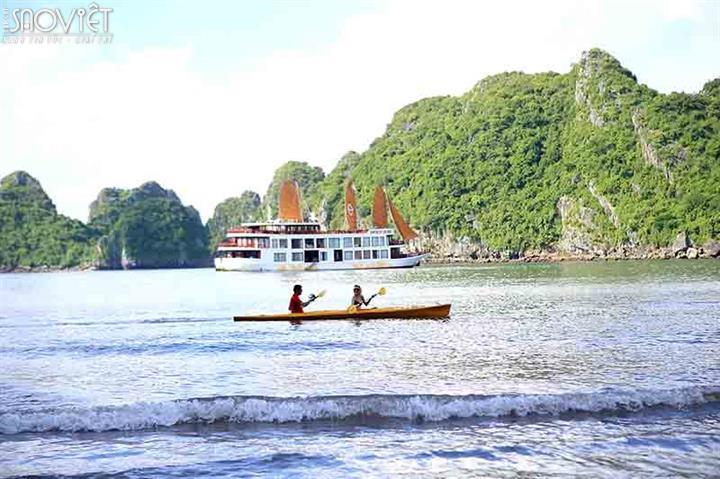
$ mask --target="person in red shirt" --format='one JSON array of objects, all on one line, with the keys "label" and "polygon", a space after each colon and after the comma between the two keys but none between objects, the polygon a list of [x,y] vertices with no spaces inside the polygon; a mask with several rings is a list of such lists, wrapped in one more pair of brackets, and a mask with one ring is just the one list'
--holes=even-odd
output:
[{"label": "person in red shirt", "polygon": [[311,294],[308,301],[304,302],[301,300],[300,296],[302,293],[302,285],[295,285],[293,288],[293,295],[290,300],[289,307],[289,311],[294,314],[304,313],[304,308],[314,301],[317,297],[313,294]]}]

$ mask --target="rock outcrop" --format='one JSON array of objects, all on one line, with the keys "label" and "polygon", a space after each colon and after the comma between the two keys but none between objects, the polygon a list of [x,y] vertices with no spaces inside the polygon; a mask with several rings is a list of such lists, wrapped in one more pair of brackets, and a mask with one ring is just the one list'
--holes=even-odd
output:
[{"label": "rock outcrop", "polygon": [[0,271],[17,270],[33,270],[44,271],[66,268],[86,268],[93,266],[93,251],[94,235],[92,230],[80,222],[57,213],[55,206],[38,181],[26,172],[18,171],[3,178],[0,182]]},{"label": "rock outcrop", "polygon": [[716,258],[720,257],[720,241],[714,240],[709,240],[702,248],[704,256]]},{"label": "rock outcrop", "polygon": [[567,196],[562,196],[556,205],[562,222],[562,231],[560,239],[557,244],[558,251],[572,255],[583,254],[601,254],[606,249],[597,242],[598,229],[595,223],[596,211],[589,207],[584,206],[581,202]]},{"label": "rock outcrop", "polygon": [[672,184],[673,180],[672,174],[666,163],[661,160],[655,148],[648,139],[650,133],[646,127],[645,128],[641,122],[641,114],[639,108],[634,108],[631,118],[634,129],[642,154],[642,156],[646,163],[661,171],[668,182]]},{"label": "rock outcrop", "polygon": [[174,191],[165,189],[155,182],[148,182],[135,189],[127,190],[112,188],[103,189],[90,207],[90,225],[101,234],[97,244],[98,268],[105,269],[165,268],[210,266],[207,232],[198,213],[192,206],[184,206]]},{"label": "rock outcrop", "polygon": [[620,220],[613,206],[608,199],[598,192],[593,182],[591,180],[588,184],[589,191],[592,195],[600,204],[606,214],[608,218],[611,222],[617,229],[621,227]]},{"label": "rock outcrop", "polygon": [[584,52],[578,65],[578,73],[575,85],[575,101],[581,107],[587,110],[588,114],[587,120],[593,125],[597,127],[602,127],[605,123],[601,111],[593,104],[592,97],[603,94],[604,90],[602,82],[598,86],[597,91],[590,91],[593,87],[592,78],[600,72],[600,68],[598,60],[596,56],[591,55],[591,52]]},{"label": "rock outcrop", "polygon": [[690,245],[690,242],[686,232],[681,230],[676,237],[671,246],[671,250],[673,255],[677,256],[686,252],[686,251]]}]

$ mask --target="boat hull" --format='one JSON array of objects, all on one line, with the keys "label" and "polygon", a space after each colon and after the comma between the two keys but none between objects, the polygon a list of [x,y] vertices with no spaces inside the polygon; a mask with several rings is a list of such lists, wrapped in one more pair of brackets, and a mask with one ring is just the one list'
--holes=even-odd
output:
[{"label": "boat hull", "polygon": [[357,320],[380,319],[440,319],[449,317],[451,307],[450,303],[441,305],[400,307],[377,308],[361,309],[351,312],[347,310],[335,310],[313,311],[304,313],[294,314],[257,315],[245,316],[235,316],[233,321],[242,322],[250,322],[285,321],[298,322],[320,320]]},{"label": "boat hull", "polygon": [[419,265],[426,255],[418,255],[399,258],[371,260],[345,261],[333,262],[329,261],[314,263],[272,263],[257,259],[237,258],[215,258],[214,264],[217,271],[252,271],[256,272],[267,271],[314,271],[337,270],[377,269],[400,268],[411,268]]}]

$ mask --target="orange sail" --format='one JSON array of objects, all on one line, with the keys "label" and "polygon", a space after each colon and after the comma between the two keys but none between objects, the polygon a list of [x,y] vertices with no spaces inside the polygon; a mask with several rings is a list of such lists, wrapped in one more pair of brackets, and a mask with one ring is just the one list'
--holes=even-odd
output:
[{"label": "orange sail", "polygon": [[357,231],[357,219],[356,196],[355,189],[352,182],[347,182],[345,190],[345,217],[346,223],[348,230],[353,231]]},{"label": "orange sail", "polygon": [[300,206],[300,197],[299,188],[296,182],[291,180],[287,180],[281,184],[279,195],[279,217],[281,220],[302,222],[302,214]]},{"label": "orange sail", "polygon": [[378,186],[375,191],[373,206],[373,225],[377,228],[386,228],[388,224],[387,209],[387,203],[385,191],[382,187]]},{"label": "orange sail", "polygon": [[398,230],[405,241],[409,241],[413,239],[418,237],[418,234],[408,226],[408,225],[392,202],[388,199],[388,203],[393,220]]}]

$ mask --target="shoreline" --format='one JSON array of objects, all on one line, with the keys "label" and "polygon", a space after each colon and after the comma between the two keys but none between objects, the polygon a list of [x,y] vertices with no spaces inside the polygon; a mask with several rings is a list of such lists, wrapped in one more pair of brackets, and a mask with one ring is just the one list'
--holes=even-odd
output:
[{"label": "shoreline", "polygon": [[[534,254],[515,257],[483,257],[479,258],[463,257],[451,257],[433,258],[432,255],[424,261],[424,264],[436,266],[450,266],[454,265],[463,266],[489,264],[542,264],[600,262],[635,261],[649,261],[720,260],[720,256],[700,255],[692,257],[685,256],[629,255],[624,256],[616,255],[597,255],[593,254],[573,255],[550,253],[544,254]],[[124,269],[111,269],[92,267],[81,267],[59,268],[42,266],[36,267],[0,268],[0,274],[24,273],[28,274],[37,273],[75,272],[132,271],[183,270],[200,269],[215,269],[211,266],[197,267],[136,268]]]},{"label": "shoreline", "polygon": [[703,245],[692,245],[684,234],[675,244],[663,247],[643,246],[624,246],[608,249],[579,249],[561,251],[553,248],[521,251],[492,251],[481,245],[468,242],[440,240],[430,238],[415,244],[411,251],[429,253],[428,263],[452,264],[527,263],[587,262],[600,261],[655,260],[677,260],[720,259],[720,242],[712,240]]},{"label": "shoreline", "polygon": [[76,272],[89,272],[136,271],[180,270],[205,269],[215,268],[212,266],[198,266],[194,267],[190,266],[180,267],[137,268],[131,268],[125,269],[121,268],[113,269],[107,268],[89,267],[85,266],[64,268],[43,266],[37,267],[23,267],[13,268],[0,268],[0,274],[7,274],[18,273],[22,274],[49,273],[61,272],[65,273]]},{"label": "shoreline", "polygon": [[507,255],[500,255],[476,257],[466,256],[446,256],[434,258],[430,257],[426,262],[433,264],[495,264],[518,263],[545,263],[549,264],[563,262],[603,262],[626,261],[661,260],[667,261],[674,260],[707,260],[720,259],[720,254],[713,255],[699,251],[688,253],[684,251],[674,253],[670,250],[653,250],[652,252],[640,254],[599,254],[595,253],[577,254],[571,254],[552,252],[533,252],[515,256]]},{"label": "shoreline", "polygon": [[[607,256],[603,257],[590,255],[586,256],[578,255],[565,255],[545,258],[529,257],[524,257],[508,259],[500,259],[482,258],[478,259],[466,258],[456,258],[428,259],[424,264],[435,265],[472,265],[495,264],[545,264],[568,263],[587,263],[635,261],[672,261],[685,262],[689,258],[677,258],[673,257],[669,258],[647,257],[629,256],[625,257]],[[690,262],[697,260],[720,260],[720,258],[705,256],[691,259]]]}]

